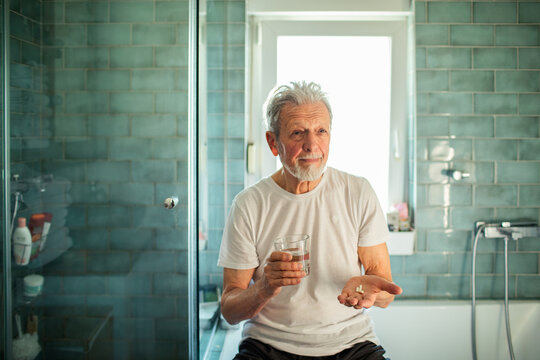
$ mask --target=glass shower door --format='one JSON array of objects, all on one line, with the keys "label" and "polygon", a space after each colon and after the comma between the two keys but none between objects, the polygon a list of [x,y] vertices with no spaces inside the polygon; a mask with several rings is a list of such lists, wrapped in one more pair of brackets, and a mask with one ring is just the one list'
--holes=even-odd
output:
[{"label": "glass shower door", "polygon": [[[10,155],[9,184],[10,215],[20,220],[30,233],[28,261],[11,259],[11,275],[6,294],[13,302],[10,310],[13,323],[13,352],[32,351],[46,359],[189,359],[193,353],[193,314],[195,267],[193,243],[195,142],[193,109],[194,51],[193,11],[197,1],[54,1],[29,0],[12,2],[9,15],[10,75],[9,151]],[[174,199],[174,204],[164,206],[165,199]]]}]

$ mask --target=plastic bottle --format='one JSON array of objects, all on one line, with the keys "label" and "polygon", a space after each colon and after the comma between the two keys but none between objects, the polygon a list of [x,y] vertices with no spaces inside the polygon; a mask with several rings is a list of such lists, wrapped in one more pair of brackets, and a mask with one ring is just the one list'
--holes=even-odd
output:
[{"label": "plastic bottle", "polygon": [[30,231],[26,225],[26,218],[20,217],[18,220],[18,227],[14,230],[12,238],[13,242],[12,246],[16,264],[21,265],[27,265],[29,262],[31,253],[32,245],[32,239]]}]

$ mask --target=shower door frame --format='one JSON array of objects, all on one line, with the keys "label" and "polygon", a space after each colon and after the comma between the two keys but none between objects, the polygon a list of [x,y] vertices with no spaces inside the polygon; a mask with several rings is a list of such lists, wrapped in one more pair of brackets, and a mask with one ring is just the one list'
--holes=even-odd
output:
[{"label": "shower door frame", "polygon": [[[189,32],[188,67],[189,71],[188,88],[188,202],[187,210],[188,234],[188,349],[190,359],[198,359],[198,276],[197,225],[198,221],[197,202],[198,181],[197,172],[198,168],[197,153],[198,146],[197,125],[198,114],[197,110],[198,68],[198,22],[199,0],[189,0]],[[1,288],[2,294],[3,334],[3,355],[6,360],[12,359],[12,341],[13,337],[12,308],[11,252],[10,231],[11,227],[10,146],[10,29],[9,17],[10,13],[9,0],[4,0],[2,6],[2,37],[1,41],[2,55],[2,82],[1,87],[3,107],[1,124],[2,142],[2,190],[3,195],[2,214],[3,242],[2,283]]]}]

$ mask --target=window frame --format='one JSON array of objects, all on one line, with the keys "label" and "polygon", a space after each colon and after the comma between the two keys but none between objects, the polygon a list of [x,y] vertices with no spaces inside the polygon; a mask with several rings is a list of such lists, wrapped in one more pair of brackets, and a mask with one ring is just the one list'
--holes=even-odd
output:
[{"label": "window frame", "polygon": [[[384,211],[388,211],[391,204],[399,202],[411,202],[409,161],[411,148],[409,143],[414,134],[410,128],[409,120],[414,112],[411,108],[410,59],[409,53],[410,49],[409,16],[399,16],[368,18],[331,18],[324,20],[274,15],[270,17],[260,16],[251,16],[249,20],[250,34],[248,38],[250,47],[250,56],[248,60],[250,88],[248,94],[249,117],[247,127],[247,142],[255,144],[248,159],[248,165],[247,185],[251,185],[264,176],[268,176],[275,171],[275,158],[267,148],[265,134],[266,130],[262,112],[262,105],[268,93],[275,84],[276,74],[277,37],[285,36],[386,36],[391,38],[392,47],[391,84],[390,136],[388,193],[388,204],[381,204]],[[397,142],[393,133],[397,131]],[[394,156],[399,153],[399,160]]]}]

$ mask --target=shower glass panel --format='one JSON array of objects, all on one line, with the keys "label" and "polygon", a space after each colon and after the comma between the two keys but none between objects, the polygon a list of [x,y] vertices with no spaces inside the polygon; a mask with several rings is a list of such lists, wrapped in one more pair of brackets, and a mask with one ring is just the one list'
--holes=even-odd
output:
[{"label": "shower glass panel", "polygon": [[[2,329],[12,329],[13,339],[2,343],[5,360],[13,358],[9,350],[32,349],[44,359],[193,359],[192,306],[196,293],[190,284],[195,277],[193,239],[194,180],[193,171],[195,161],[192,102],[194,72],[193,13],[197,2],[193,0],[155,1],[25,0],[10,2],[10,30],[8,36],[10,54],[9,79],[9,138],[2,146],[11,156],[8,170],[9,194],[2,190],[2,201],[10,201],[8,217],[24,218],[31,233],[28,264],[4,253],[2,265],[11,262],[9,283],[2,287],[12,303]],[[170,196],[179,199],[171,210],[163,206],[164,200]],[[9,232],[4,229],[3,242],[10,241]],[[21,320],[21,339],[15,318]]]}]

